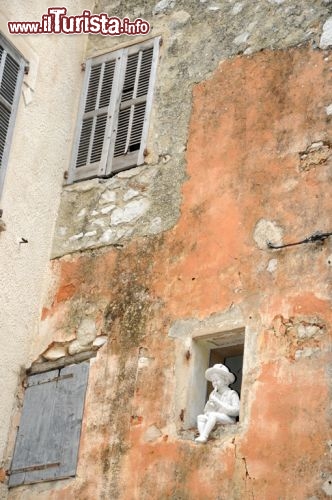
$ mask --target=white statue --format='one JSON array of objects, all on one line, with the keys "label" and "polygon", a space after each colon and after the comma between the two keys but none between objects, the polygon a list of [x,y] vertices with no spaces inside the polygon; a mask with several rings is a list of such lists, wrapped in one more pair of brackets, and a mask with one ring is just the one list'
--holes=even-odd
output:
[{"label": "white statue", "polygon": [[199,435],[195,440],[198,443],[206,443],[210,433],[217,423],[222,424],[234,424],[239,413],[240,405],[240,401],[237,392],[227,387],[235,381],[235,376],[229,371],[227,367],[222,364],[215,364],[214,366],[206,370],[205,375],[206,379],[212,382],[213,389],[205,406],[203,415],[198,415],[197,420],[197,424]]}]

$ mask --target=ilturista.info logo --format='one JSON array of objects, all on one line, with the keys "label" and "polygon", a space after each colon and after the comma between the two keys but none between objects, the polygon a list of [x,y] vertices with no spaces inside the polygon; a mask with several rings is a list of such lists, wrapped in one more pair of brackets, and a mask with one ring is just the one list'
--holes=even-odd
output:
[{"label": "ilturista.info logo", "polygon": [[100,34],[106,36],[112,36],[127,35],[131,36],[148,34],[150,30],[150,24],[145,20],[138,18],[132,21],[128,18],[109,17],[106,13],[94,14],[89,10],[84,10],[81,15],[71,16],[67,16],[67,9],[64,7],[49,7],[47,14],[42,15],[41,21],[8,21],[8,29],[11,34],[18,34],[22,35],[27,34]]}]

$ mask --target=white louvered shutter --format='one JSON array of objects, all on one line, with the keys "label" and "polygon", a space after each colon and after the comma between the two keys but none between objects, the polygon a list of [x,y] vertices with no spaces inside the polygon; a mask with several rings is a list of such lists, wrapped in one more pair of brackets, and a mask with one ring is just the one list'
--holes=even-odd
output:
[{"label": "white louvered shutter", "polygon": [[6,41],[0,34],[0,194],[2,189],[5,173],[5,169],[8,161],[9,149],[20,92],[24,71],[25,61]]},{"label": "white louvered shutter", "polygon": [[143,43],[89,60],[86,66],[86,76],[78,120],[78,127],[76,139],[73,150],[73,165],[69,182],[86,178],[101,176],[106,176],[123,169],[144,163],[144,152],[148,130],[148,121],[151,107],[159,45],[159,39],[154,39]]},{"label": "white louvered shutter", "polygon": [[81,100],[79,123],[77,134],[76,142],[74,146],[74,180],[82,179],[99,175],[102,166],[105,168],[108,149],[107,130],[110,120],[112,99],[114,99],[115,78],[120,69],[118,62],[117,53],[114,53],[112,58],[107,59],[103,57],[88,61],[86,65],[86,75],[85,86]]}]

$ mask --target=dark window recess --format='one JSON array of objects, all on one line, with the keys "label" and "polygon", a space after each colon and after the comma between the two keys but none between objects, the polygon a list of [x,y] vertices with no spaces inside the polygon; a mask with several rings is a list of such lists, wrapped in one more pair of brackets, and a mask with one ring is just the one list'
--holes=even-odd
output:
[{"label": "dark window recess", "polygon": [[[243,363],[244,344],[240,344],[238,345],[230,346],[213,349],[211,349],[210,354],[210,359],[209,366],[213,366],[214,364],[221,363],[223,364],[235,375],[236,379],[234,383],[230,385],[230,388],[236,391],[241,398],[242,371]],[[208,382],[207,395],[207,399],[213,388],[211,382]]]},{"label": "dark window recess", "polygon": [[88,377],[89,363],[87,362],[30,376],[25,393],[21,420],[17,435],[9,482],[10,487],[37,482],[55,480],[75,476],[76,471],[85,395]]}]

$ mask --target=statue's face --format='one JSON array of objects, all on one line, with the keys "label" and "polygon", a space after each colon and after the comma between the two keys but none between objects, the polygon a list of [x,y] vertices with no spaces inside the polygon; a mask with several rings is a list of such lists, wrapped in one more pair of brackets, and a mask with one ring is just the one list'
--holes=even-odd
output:
[{"label": "statue's face", "polygon": [[227,387],[227,385],[223,379],[223,378],[219,376],[216,374],[215,374],[211,376],[211,381],[214,388],[220,389],[226,387]]}]

